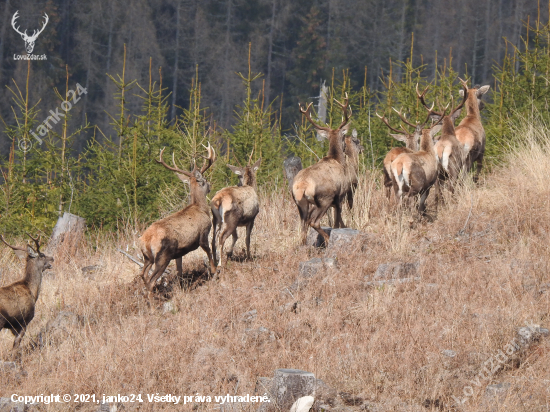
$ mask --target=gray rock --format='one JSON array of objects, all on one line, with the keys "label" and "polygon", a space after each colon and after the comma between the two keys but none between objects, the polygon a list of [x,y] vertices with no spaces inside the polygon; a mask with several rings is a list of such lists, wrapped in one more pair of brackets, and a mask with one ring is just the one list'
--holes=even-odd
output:
[{"label": "gray rock", "polygon": [[421,277],[409,277],[411,278],[406,278],[392,279],[373,281],[369,281],[364,284],[367,286],[374,286],[393,285],[407,283],[413,282],[416,281],[420,281]]},{"label": "gray rock", "polygon": [[373,277],[374,280],[389,279],[398,279],[403,278],[418,277],[419,262],[410,263],[398,262],[392,262],[390,263],[380,264],[377,269]]},{"label": "gray rock", "polygon": [[80,316],[69,311],[61,311],[55,319],[50,320],[40,332],[38,336],[38,341],[40,348],[48,344],[59,344],[73,334],[75,330],[79,329],[84,322]]},{"label": "gray rock", "polygon": [[0,398],[0,412],[23,412],[27,410],[26,405],[23,403],[18,403],[12,402],[10,398]]},{"label": "gray rock", "polygon": [[506,397],[506,395],[510,387],[510,383],[500,383],[496,384],[488,385],[485,392],[485,396],[488,400],[502,402]]},{"label": "gray rock", "polygon": [[443,350],[441,353],[445,356],[451,358],[452,358],[456,357],[457,353],[455,351],[451,350]]},{"label": "gray rock", "polygon": [[[306,245],[311,246],[318,248],[321,248],[326,247],[325,242],[323,236],[318,233],[315,229],[311,228],[310,227],[306,240]],[[320,227],[330,236],[333,229],[330,227]]]},{"label": "gray rock", "polygon": [[17,370],[17,364],[14,362],[8,362],[0,361],[0,372],[4,372],[8,371]]},{"label": "gray rock", "polygon": [[314,258],[310,260],[299,264],[299,272],[302,277],[307,278],[312,278],[315,274],[321,270],[333,270],[337,268],[337,260],[333,258]]},{"label": "gray rock", "polygon": [[276,340],[277,336],[274,332],[262,326],[258,328],[252,329],[245,329],[245,333],[247,337],[257,341],[272,342]]},{"label": "gray rock", "polygon": [[102,403],[96,411],[97,412],[117,412],[118,409],[116,404],[104,403]]},{"label": "gray rock", "polygon": [[175,313],[177,310],[176,306],[172,301],[168,301],[164,303],[162,307],[162,313],[164,314],[171,313]]},{"label": "gray rock", "polygon": [[101,267],[100,265],[92,265],[90,266],[86,266],[81,268],[82,273],[84,277],[92,280],[99,271]]},{"label": "gray rock", "polygon": [[276,369],[267,394],[270,398],[270,402],[262,403],[258,411],[261,412],[267,412],[285,410],[289,410],[296,400],[304,396],[314,396],[316,381],[314,374],[309,372],[293,369]]},{"label": "gray rock", "polygon": [[246,323],[251,323],[256,320],[257,316],[257,311],[258,310],[254,309],[253,310],[246,312],[241,316],[241,321],[245,322]]},{"label": "gray rock", "polygon": [[518,343],[522,346],[527,346],[537,341],[541,338],[549,335],[549,330],[545,328],[541,328],[540,326],[536,325],[532,325],[530,326],[521,327],[517,329],[517,335]]}]

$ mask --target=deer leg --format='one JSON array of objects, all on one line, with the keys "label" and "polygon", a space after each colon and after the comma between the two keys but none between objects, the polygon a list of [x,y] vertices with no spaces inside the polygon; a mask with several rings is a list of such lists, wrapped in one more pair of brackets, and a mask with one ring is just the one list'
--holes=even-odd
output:
[{"label": "deer leg", "polygon": [[182,257],[181,257],[174,259],[176,260],[177,274],[178,277],[181,278],[183,277],[182,261]]},{"label": "deer leg", "polygon": [[320,223],[323,216],[328,210],[329,206],[320,206],[313,210],[309,220],[309,225],[317,231],[323,237],[325,242],[325,246],[328,246],[329,237],[327,233],[321,228]]},{"label": "deer leg", "polygon": [[218,222],[218,220],[215,214],[213,212],[213,220],[212,225],[213,229],[212,244],[212,252],[215,263],[216,261],[217,263],[218,259],[216,247],[216,241],[217,237],[220,233],[221,229],[221,222]]},{"label": "deer leg", "polygon": [[342,219],[342,207],[340,202],[338,202],[338,203],[334,205],[335,211],[335,228],[343,228],[345,227],[344,223]]},{"label": "deer leg", "polygon": [[[474,183],[478,183],[479,176],[481,172],[483,165],[483,159],[484,155],[482,154],[477,158],[476,163],[476,171],[473,179]],[[473,163],[472,161],[472,165],[473,167]]]},{"label": "deer leg", "polygon": [[306,244],[308,231],[308,219],[310,215],[310,205],[304,197],[298,202],[296,202],[300,218],[301,224],[301,244],[304,245]]},{"label": "deer leg", "polygon": [[215,276],[217,272],[217,267],[213,258],[208,242],[208,233],[205,237],[201,237],[199,245],[205,252],[206,253],[209,260],[210,268],[210,272],[212,276]]},{"label": "deer leg", "polygon": [[150,301],[152,296],[152,292],[157,280],[163,274],[167,267],[170,261],[170,259],[161,255],[157,255],[157,258],[155,263],[155,267],[154,271],[149,280],[147,284],[148,294]]},{"label": "deer leg", "polygon": [[254,220],[247,224],[246,229],[246,237],[245,241],[246,243],[246,247],[247,259],[251,259],[250,248],[251,233],[254,225]]},{"label": "deer leg", "polygon": [[12,352],[15,352],[18,348],[23,337],[25,335],[26,329],[25,327],[21,326],[20,330],[18,331],[14,329],[12,329],[12,333],[16,336],[12,349]]},{"label": "deer leg", "polygon": [[151,260],[145,253],[144,255],[144,265],[142,269],[141,276],[145,283],[147,284],[147,280],[150,269],[154,262],[152,258]]},{"label": "deer leg", "polygon": [[418,207],[418,211],[421,216],[425,216],[425,211],[426,207],[425,206],[425,202],[429,194],[430,189],[427,189],[427,190],[420,194],[420,198]]}]

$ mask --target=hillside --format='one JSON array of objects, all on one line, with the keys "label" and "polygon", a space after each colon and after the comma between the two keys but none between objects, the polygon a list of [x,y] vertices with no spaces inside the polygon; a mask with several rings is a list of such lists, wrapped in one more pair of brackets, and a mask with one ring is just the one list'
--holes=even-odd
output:
[{"label": "hillside", "polygon": [[[334,252],[298,246],[298,216],[286,187],[261,190],[261,209],[252,235],[253,261],[231,260],[217,282],[205,278],[204,252],[196,251],[184,257],[184,270],[195,277],[192,281],[168,280],[158,293],[159,303],[157,308],[148,307],[137,266],[115,250],[121,248],[135,255],[140,230],[122,228],[116,233],[90,232],[81,245],[56,250],[54,267],[45,275],[35,317],[23,341],[24,349],[18,369],[0,371],[0,398],[14,394],[79,393],[109,395],[138,393],[188,395],[253,394],[258,377],[271,377],[277,368],[295,368],[309,371],[339,393],[329,411],[424,411],[437,410],[498,411],[542,411],[548,408],[548,381],[550,377],[550,339],[542,337],[529,345],[518,344],[516,336],[518,327],[547,328],[550,302],[549,252],[550,216],[550,187],[547,181],[550,158],[549,126],[542,124],[522,126],[515,134],[523,139],[490,174],[485,175],[478,187],[467,182],[440,207],[433,222],[418,222],[412,212],[400,212],[389,206],[381,187],[381,172],[363,172],[353,211],[343,217],[349,226],[369,234],[366,240]],[[372,284],[379,265],[393,262],[417,263],[419,279],[393,284]],[[338,260],[338,269],[321,271],[308,280],[299,274],[299,263],[325,254]],[[4,246],[0,255],[1,286],[19,279],[23,263]],[[31,339],[39,343],[38,333],[61,312],[76,314],[65,325],[66,331],[42,335],[42,348],[32,349]],[[518,349],[497,368],[490,361],[515,338]],[[174,410],[174,405],[144,403],[139,406],[125,403],[123,410]],[[14,338],[6,330],[0,334],[0,359],[7,359]],[[214,404],[197,402],[177,410],[214,410]],[[51,404],[43,410],[75,410],[74,405]],[[487,395],[487,386],[502,383],[498,397]],[[243,257],[244,231],[235,249]],[[98,405],[82,404],[78,411],[96,410]],[[83,273],[81,268],[94,265],[99,268]],[[428,199],[431,214],[435,216],[432,197]],[[252,403],[243,410],[256,410]],[[495,372],[482,372],[487,366]]]}]

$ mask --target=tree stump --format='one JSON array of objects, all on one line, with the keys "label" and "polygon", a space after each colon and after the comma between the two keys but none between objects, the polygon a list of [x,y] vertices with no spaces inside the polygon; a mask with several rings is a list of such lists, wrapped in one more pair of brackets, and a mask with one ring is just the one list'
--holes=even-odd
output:
[{"label": "tree stump", "polygon": [[292,191],[292,186],[294,178],[299,171],[303,168],[301,160],[299,157],[294,156],[286,159],[283,164],[285,178],[287,179],[290,191]]},{"label": "tree stump", "polygon": [[48,246],[48,251],[52,251],[53,249],[57,249],[61,244],[65,245],[71,249],[70,252],[74,252],[82,239],[86,227],[86,223],[85,219],[76,215],[66,212],[59,218],[53,230]]}]

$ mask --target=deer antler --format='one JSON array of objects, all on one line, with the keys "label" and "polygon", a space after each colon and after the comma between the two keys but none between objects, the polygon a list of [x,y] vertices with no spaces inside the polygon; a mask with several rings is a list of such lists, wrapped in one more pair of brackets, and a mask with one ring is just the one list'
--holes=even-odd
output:
[{"label": "deer antler", "polygon": [[207,149],[208,153],[208,157],[201,156],[205,159],[205,160],[201,169],[200,168],[200,173],[203,174],[208,170],[215,160],[216,159],[216,155],[214,150],[211,146],[209,142],[208,143],[208,147],[202,145]]},{"label": "deer antler", "polygon": [[[467,99],[468,95],[468,89],[466,83],[461,80],[462,85],[464,89],[463,98],[461,103],[455,109],[454,107],[452,108],[450,116],[452,117],[455,113],[463,107]],[[451,97],[453,100],[452,96]]]},{"label": "deer antler", "polygon": [[184,170],[177,167],[175,163],[174,156],[174,152],[172,158],[174,166],[175,167],[172,167],[166,164],[163,159],[163,153],[165,149],[165,146],[160,152],[159,160],[155,160],[158,161],[156,162],[162,165],[169,170],[178,173],[183,174],[189,177],[191,177],[192,176],[190,172]]},{"label": "deer antler", "polygon": [[346,125],[349,121],[350,117],[351,119],[352,111],[350,107],[349,110],[349,115],[348,113],[349,101],[348,94],[346,91],[344,100],[344,104],[340,103],[337,99],[334,99],[337,104],[341,107],[344,113],[343,120],[341,124],[338,129],[340,129]]},{"label": "deer antler", "polygon": [[386,125],[389,129],[399,134],[406,133],[404,134],[409,134],[403,127],[401,124],[402,130],[399,130],[392,127],[386,117],[384,117],[380,116],[377,112],[375,112],[376,116],[380,118]]},{"label": "deer antler", "polygon": [[34,242],[36,246],[36,253],[40,253],[40,240],[41,236],[42,235],[38,234],[36,239],[27,232],[25,232]]},{"label": "deer antler", "polygon": [[310,111],[311,109],[312,103],[308,103],[310,104],[304,109],[300,103],[299,105],[300,111],[306,118],[316,129],[325,131],[329,132],[332,130],[328,127],[324,127],[317,124],[312,120]]},{"label": "deer antler", "polygon": [[404,115],[399,111],[396,109],[392,107],[392,108],[398,115],[403,122],[408,125],[414,128],[416,128],[419,123],[418,121],[416,122],[418,123],[414,124],[408,121]]},{"label": "deer antler", "polygon": [[254,151],[254,149],[253,147],[251,154],[250,154],[247,166],[251,166],[250,165]]},{"label": "deer antler", "polygon": [[437,112],[433,110],[435,105],[435,101],[434,104],[433,102],[431,107],[429,107],[426,103],[424,98],[427,91],[429,87],[429,85],[426,87],[422,93],[419,93],[418,88],[418,84],[417,82],[416,89],[416,93],[418,98],[428,112],[427,118],[423,124],[423,126],[427,123],[431,116],[435,116],[439,117],[438,122],[437,120],[436,124],[440,122],[443,117],[444,117],[449,105],[446,106],[443,111]]},{"label": "deer antler", "polygon": [[466,91],[468,90],[468,86],[466,81],[465,81],[459,77],[458,78],[462,85],[466,90]]},{"label": "deer antler", "polygon": [[27,252],[27,251],[26,247],[13,246],[7,243],[4,238],[3,235],[0,235],[0,238],[4,244],[5,244],[9,247],[14,250],[18,250],[22,251]]}]

